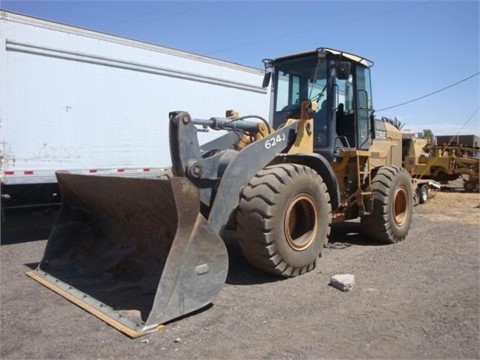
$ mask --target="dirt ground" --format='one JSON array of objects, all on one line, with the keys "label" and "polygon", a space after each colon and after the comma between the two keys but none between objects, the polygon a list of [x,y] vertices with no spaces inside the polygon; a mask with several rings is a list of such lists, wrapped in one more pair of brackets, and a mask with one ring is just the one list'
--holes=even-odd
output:
[{"label": "dirt ground", "polygon": [[[230,268],[226,284],[213,305],[196,314],[169,324],[161,331],[136,339],[131,339],[26,276],[25,272],[41,258],[54,213],[47,214],[35,212],[13,214],[2,226],[2,244],[0,248],[0,314],[0,359],[127,359],[135,358],[196,359],[480,359],[480,353],[480,208],[480,194],[453,192],[439,192],[425,204],[415,207],[411,231],[406,240],[398,244],[381,246],[369,242],[358,234],[358,223],[354,222],[334,227],[331,239],[316,269],[305,275],[281,281],[249,267],[235,241],[228,241]],[[342,292],[328,285],[331,275],[346,273],[355,275],[356,284],[351,292]]]}]

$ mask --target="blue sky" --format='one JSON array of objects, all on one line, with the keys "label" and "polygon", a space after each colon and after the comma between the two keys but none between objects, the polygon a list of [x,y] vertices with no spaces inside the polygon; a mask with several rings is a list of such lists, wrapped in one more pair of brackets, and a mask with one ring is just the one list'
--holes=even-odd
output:
[{"label": "blue sky", "polygon": [[258,68],[262,67],[261,58],[272,58],[325,46],[358,54],[375,61],[372,73],[374,108],[382,109],[428,95],[476,74],[471,78],[436,94],[408,104],[377,112],[377,116],[397,117],[409,129],[419,132],[430,128],[435,135],[458,134],[480,134],[480,1],[275,1],[122,1],[2,1],[0,7],[5,10],[188,51]]}]

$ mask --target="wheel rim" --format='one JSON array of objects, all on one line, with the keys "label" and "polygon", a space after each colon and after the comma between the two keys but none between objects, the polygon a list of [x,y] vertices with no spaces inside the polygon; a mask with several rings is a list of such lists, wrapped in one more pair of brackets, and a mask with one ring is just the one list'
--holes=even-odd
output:
[{"label": "wheel rim", "polygon": [[292,200],[287,209],[284,221],[285,236],[290,247],[297,251],[302,251],[309,247],[314,241],[316,237],[318,224],[317,219],[317,207],[314,198],[308,194],[299,194]]},{"label": "wheel rim", "polygon": [[395,192],[394,198],[393,215],[394,220],[397,226],[400,226],[404,224],[407,218],[408,212],[408,201],[407,194],[406,190],[402,187],[403,188],[398,188]]}]

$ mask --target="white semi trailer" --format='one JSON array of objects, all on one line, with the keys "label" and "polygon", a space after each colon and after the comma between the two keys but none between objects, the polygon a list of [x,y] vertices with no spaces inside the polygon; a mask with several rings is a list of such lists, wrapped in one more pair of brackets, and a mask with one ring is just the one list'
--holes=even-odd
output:
[{"label": "white semi trailer", "polygon": [[[253,114],[267,118],[271,93],[262,87],[263,70],[147,43],[4,11],[0,11],[0,172],[2,203],[4,207],[40,205],[58,200],[55,171],[62,170],[79,173],[114,174],[121,176],[155,176],[161,169],[170,165],[168,130],[168,115],[170,111],[187,109],[196,118],[207,118],[224,115],[227,108],[239,110],[242,115]],[[200,138],[205,142],[215,135],[208,132]]]}]

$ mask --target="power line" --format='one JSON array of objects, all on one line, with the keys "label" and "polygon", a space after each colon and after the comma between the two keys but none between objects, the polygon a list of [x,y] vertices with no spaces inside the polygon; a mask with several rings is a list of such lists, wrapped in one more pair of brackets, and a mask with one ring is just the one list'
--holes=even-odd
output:
[{"label": "power line", "polygon": [[462,126],[458,131],[456,135],[458,135],[463,129],[470,121],[476,114],[480,109],[480,107],[477,107],[477,108],[470,117]]},{"label": "power line", "polygon": [[395,108],[401,106],[420,100],[438,93],[455,86],[472,78],[479,75],[480,73],[480,72],[478,72],[474,74],[457,82],[440,89],[433,92],[405,102],[377,110],[377,112],[382,111],[389,109]]}]

